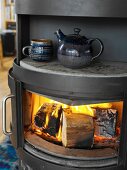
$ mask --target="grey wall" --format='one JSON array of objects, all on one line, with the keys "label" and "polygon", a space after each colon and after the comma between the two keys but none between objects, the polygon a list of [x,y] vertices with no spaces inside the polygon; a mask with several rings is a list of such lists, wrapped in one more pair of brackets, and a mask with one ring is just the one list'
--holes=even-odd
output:
[{"label": "grey wall", "polygon": [[83,0],[16,0],[16,13],[19,14],[38,15],[43,15],[62,16],[81,16],[100,17],[123,17],[127,17],[127,0]]},{"label": "grey wall", "polygon": [[126,61],[127,63],[127,19],[109,18],[93,18],[81,17],[83,18],[75,17],[66,17],[46,16],[31,16],[30,19],[30,39],[37,38],[45,38],[52,39],[54,43],[54,47],[56,43],[57,45],[57,40],[54,34],[54,33],[59,27],[65,34],[69,34],[73,33],[73,28],[78,27],[82,29],[81,34],[86,36],[90,38],[95,38],[95,37],[99,38],[103,41],[104,47],[104,52],[100,58],[103,60],[110,60],[115,61],[113,60],[120,61]]}]

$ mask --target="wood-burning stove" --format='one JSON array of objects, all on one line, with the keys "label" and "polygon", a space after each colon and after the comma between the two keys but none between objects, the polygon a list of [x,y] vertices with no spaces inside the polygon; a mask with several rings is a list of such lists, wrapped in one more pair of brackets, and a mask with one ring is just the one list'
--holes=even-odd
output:
[{"label": "wood-burning stove", "polygon": [[[20,0],[16,1],[17,27],[18,34],[17,39],[17,56],[14,61],[13,68],[10,69],[8,78],[9,86],[11,90],[11,96],[6,97],[3,101],[3,129],[6,135],[10,135],[12,143],[16,149],[19,156],[19,164],[20,169],[47,170],[59,169],[64,170],[94,170],[98,169],[103,170],[123,170],[127,168],[127,113],[127,58],[126,44],[127,14],[126,9],[127,3],[121,4],[120,0],[116,1],[109,1],[105,0],[102,2],[98,0],[74,0],[53,0],[55,1],[48,0],[44,1],[38,0]],[[69,69],[61,66],[59,62],[54,59],[50,62],[35,62],[29,58],[25,58],[22,54],[22,48],[29,44],[30,40],[34,38],[48,38],[53,40],[54,46],[54,56],[56,55],[57,43],[53,34],[55,30],[59,27],[68,32],[76,25],[84,29],[86,27],[86,31],[92,38],[96,35],[103,41],[105,49],[101,58],[90,66],[82,69]],[[11,133],[6,130],[6,100],[11,97],[12,105],[12,114]]]}]

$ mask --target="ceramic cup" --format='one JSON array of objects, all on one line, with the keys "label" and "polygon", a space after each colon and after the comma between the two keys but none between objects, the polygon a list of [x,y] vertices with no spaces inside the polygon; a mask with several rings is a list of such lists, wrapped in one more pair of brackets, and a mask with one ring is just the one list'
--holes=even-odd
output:
[{"label": "ceramic cup", "polygon": [[47,39],[33,39],[32,41],[31,39],[31,44],[32,45],[23,47],[22,52],[25,56],[29,57],[34,60],[39,61],[49,61],[53,55],[53,45],[51,40]]}]

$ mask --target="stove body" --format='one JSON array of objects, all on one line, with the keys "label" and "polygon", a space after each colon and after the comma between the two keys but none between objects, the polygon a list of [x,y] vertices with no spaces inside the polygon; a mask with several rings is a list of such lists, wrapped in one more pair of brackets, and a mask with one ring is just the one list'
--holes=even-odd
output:
[{"label": "stove body", "polygon": [[[11,90],[12,112],[11,134],[7,132],[7,134],[11,136],[12,143],[16,149],[20,159],[20,169],[26,170],[24,169],[38,170],[42,169],[47,170],[59,169],[64,170],[94,170],[98,169],[103,170],[123,170],[127,168],[127,72],[126,68],[127,56],[126,46],[127,42],[126,36],[127,24],[127,14],[126,10],[127,2],[122,3],[118,0],[107,1],[105,0],[101,2],[97,0],[83,0],[70,1],[65,0],[43,1],[18,0],[16,3],[17,25],[17,56],[11,69],[10,68],[8,79],[10,90]],[[27,100],[23,98],[24,92],[26,91],[50,98],[56,101],[71,105],[76,105],[117,102],[123,101],[120,134],[119,147],[116,155],[105,154],[103,149],[95,150],[93,154],[88,151],[84,156],[67,155],[50,150],[50,148],[58,149],[56,144],[45,143],[40,150],[39,145],[31,145],[26,139],[24,134],[25,130],[25,116],[23,108]],[[53,40],[54,46],[54,56],[56,55],[57,47],[57,42],[53,34],[57,28],[61,27],[67,34],[71,32],[73,27],[79,26],[83,30],[83,34],[88,34],[89,37],[95,37],[95,35],[103,41],[105,49],[103,54],[100,58],[100,63],[96,67],[92,66],[79,70],[66,69],[58,63],[53,65],[51,60],[49,67],[42,64],[42,65],[24,57],[22,53],[22,48],[30,43],[30,40],[34,38],[48,38]],[[100,152],[99,156],[94,153]],[[46,150],[46,145],[49,146]]]}]

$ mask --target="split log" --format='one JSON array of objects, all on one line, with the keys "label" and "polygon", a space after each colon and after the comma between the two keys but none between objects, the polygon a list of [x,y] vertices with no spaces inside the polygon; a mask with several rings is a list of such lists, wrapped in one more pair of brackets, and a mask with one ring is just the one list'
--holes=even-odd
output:
[{"label": "split log", "polygon": [[66,109],[64,109],[63,114],[62,135],[62,142],[65,147],[74,148],[91,148],[91,147],[93,144],[94,129],[93,122],[93,118],[84,114],[76,113],[71,114],[71,113],[66,112]]},{"label": "split log", "polygon": [[116,127],[117,117],[118,113],[116,109],[94,109],[96,110],[95,113],[95,117],[94,122],[95,130],[94,135],[99,136],[110,138],[115,137],[116,133]]},{"label": "split log", "polygon": [[60,123],[60,119],[62,111],[62,106],[57,104],[54,104],[46,103],[42,105],[42,106],[37,113],[34,118],[34,127],[36,131],[36,128],[43,132],[47,133],[52,136],[56,136],[57,133],[59,129]]},{"label": "split log", "polygon": [[60,126],[60,122],[61,124],[60,120],[62,112],[62,106],[57,104],[56,104],[54,105],[53,106],[53,111],[51,115],[49,117],[49,122],[46,129],[45,129],[47,133],[51,135],[52,136],[56,137],[57,132],[58,133]]},{"label": "split log", "polygon": [[117,137],[116,129],[117,117],[118,113],[116,109],[103,109],[97,108],[99,109],[95,109],[94,127],[95,131],[94,132],[94,146],[92,147],[97,148],[103,148],[107,147],[114,148],[118,148],[119,144],[118,136],[117,138],[116,135]]}]

